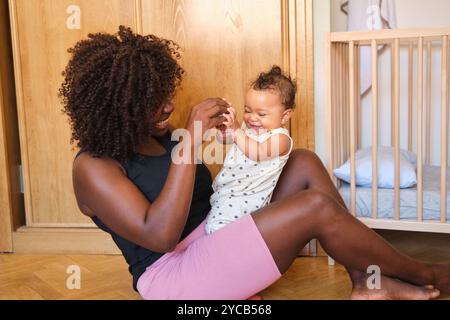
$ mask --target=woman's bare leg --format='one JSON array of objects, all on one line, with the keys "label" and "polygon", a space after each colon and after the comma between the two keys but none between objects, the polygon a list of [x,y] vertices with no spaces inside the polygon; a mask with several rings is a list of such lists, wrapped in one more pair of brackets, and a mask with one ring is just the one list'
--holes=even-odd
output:
[{"label": "woman's bare leg", "polygon": [[[292,152],[288,162],[284,168],[277,185],[272,198],[272,202],[291,196],[300,191],[309,189],[319,191],[332,197],[340,204],[346,208],[345,203],[331,179],[327,171],[319,157],[313,152],[306,149],[297,149]],[[346,268],[352,282],[353,288],[360,288],[365,286],[367,278],[363,272]]]},{"label": "woman's bare leg", "polygon": [[450,280],[448,276],[450,272],[450,266],[439,267],[435,265],[425,264],[412,259],[398,252],[376,233],[349,214],[347,210],[327,195],[313,190],[304,190],[281,201],[277,201],[253,213],[253,218],[263,238],[266,242],[281,273],[286,272],[300,250],[313,238],[318,239],[326,251],[337,261],[348,268],[364,272],[372,265],[378,266],[384,275],[422,286],[431,284],[443,292],[450,292]]},{"label": "woman's bare leg", "polygon": [[[291,196],[301,190],[316,190],[331,197],[345,209],[345,204],[331,180],[321,161],[314,153],[307,150],[295,150],[292,154],[284,169],[273,195],[272,202]],[[366,286],[367,274],[356,269],[347,268],[353,284],[353,298],[369,298],[373,297],[380,298],[395,298],[399,299],[406,298],[419,298],[423,299],[428,298],[435,297],[438,293],[429,288],[417,287],[392,279],[388,277],[382,276],[383,290],[368,290]]]}]

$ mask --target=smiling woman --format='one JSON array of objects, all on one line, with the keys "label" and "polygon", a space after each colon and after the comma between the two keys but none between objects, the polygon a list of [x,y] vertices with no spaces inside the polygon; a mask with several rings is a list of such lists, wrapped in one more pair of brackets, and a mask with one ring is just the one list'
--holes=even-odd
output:
[{"label": "smiling woman", "polygon": [[[91,33],[87,39],[79,42],[69,51],[72,57],[66,68],[60,94],[72,128],[72,138],[81,149],[74,163],[73,178],[75,193],[80,210],[92,219],[97,226],[110,234],[130,265],[134,287],[146,268],[175,246],[177,242],[187,236],[203,219],[210,206],[203,200],[210,196],[211,178],[205,165],[194,166],[194,151],[186,163],[178,166],[175,171],[171,170],[171,151],[175,144],[171,139],[168,122],[170,116],[174,109],[172,99],[175,89],[180,82],[183,71],[178,64],[178,47],[174,42],[151,35],[143,36],[133,33],[130,28],[120,26],[117,34]],[[219,115],[227,112],[228,103],[221,99],[209,99],[194,107],[186,129],[193,136],[194,122],[200,122],[204,131],[223,123],[224,118]],[[177,195],[192,193],[192,186],[187,190],[183,190],[195,179],[199,195],[191,201],[190,197],[181,200]],[[171,193],[166,199],[158,197],[168,175],[172,182]],[[202,141],[186,141],[181,142],[187,150],[193,151]],[[170,218],[168,212],[175,213]],[[152,209],[149,213],[150,201]]]}]

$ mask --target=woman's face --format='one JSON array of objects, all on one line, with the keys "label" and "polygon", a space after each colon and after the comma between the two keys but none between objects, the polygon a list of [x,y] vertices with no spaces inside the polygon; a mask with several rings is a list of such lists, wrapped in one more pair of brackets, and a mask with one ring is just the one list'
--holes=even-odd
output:
[{"label": "woman's face", "polygon": [[152,121],[153,125],[152,124],[151,131],[153,136],[161,136],[165,134],[169,128],[169,118],[171,114],[174,110],[174,105],[172,99],[169,100],[169,101],[162,105],[158,111],[154,116],[155,121]]}]

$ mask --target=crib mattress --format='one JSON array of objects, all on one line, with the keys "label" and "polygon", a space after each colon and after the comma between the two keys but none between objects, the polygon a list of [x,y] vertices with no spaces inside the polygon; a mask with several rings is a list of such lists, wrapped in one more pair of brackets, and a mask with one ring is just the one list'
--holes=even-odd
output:
[{"label": "crib mattress", "polygon": [[[423,166],[423,220],[440,220],[441,216],[440,211],[440,166]],[[400,220],[417,220],[417,190],[415,186],[411,188],[400,189]],[[395,208],[394,199],[394,189],[384,189],[378,188],[378,219],[394,219],[394,212]],[[356,187],[356,216],[370,218],[372,215],[372,187]],[[349,209],[350,207],[350,184],[343,182],[339,191]],[[450,169],[447,169],[447,190],[446,211],[447,221],[450,221]]]}]

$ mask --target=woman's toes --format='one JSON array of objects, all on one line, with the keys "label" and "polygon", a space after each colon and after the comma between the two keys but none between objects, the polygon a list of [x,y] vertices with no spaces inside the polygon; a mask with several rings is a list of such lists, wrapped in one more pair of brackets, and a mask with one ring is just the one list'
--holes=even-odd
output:
[{"label": "woman's toes", "polygon": [[437,298],[440,294],[439,290],[434,288],[434,286],[430,285],[421,287],[419,287],[418,290],[413,290],[409,292],[410,298],[410,299],[415,300],[428,300]]},{"label": "woman's toes", "polygon": [[428,289],[429,291],[429,297],[430,299],[434,299],[440,296],[440,291],[438,289],[434,289],[434,286],[433,289]]}]

